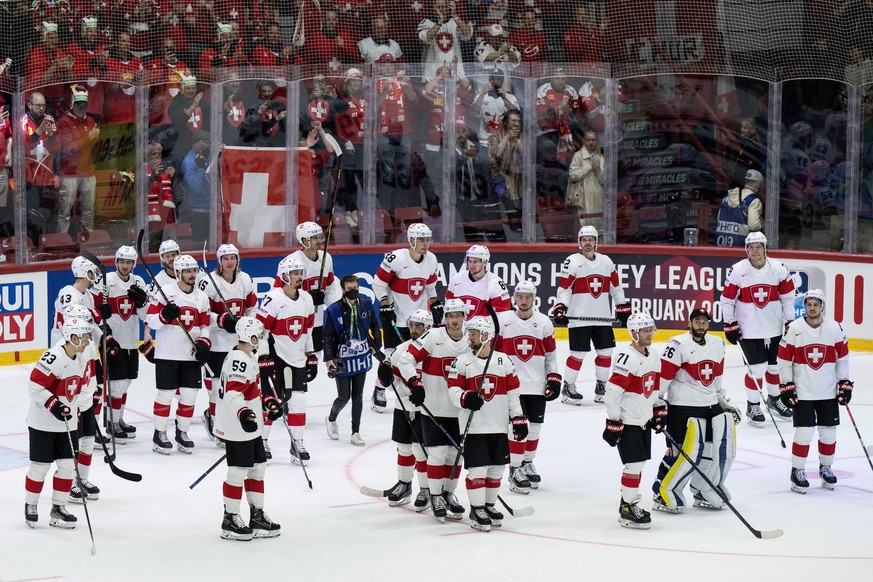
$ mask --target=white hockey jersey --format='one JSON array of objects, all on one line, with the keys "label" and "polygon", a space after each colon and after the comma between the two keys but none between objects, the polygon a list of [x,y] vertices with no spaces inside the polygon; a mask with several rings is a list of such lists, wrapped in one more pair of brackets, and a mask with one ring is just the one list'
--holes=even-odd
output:
[{"label": "white hockey jersey", "polygon": [[297,299],[290,299],[285,293],[283,288],[272,288],[262,300],[256,316],[264,325],[265,329],[273,335],[275,352],[283,361],[294,367],[304,367],[308,354],[313,352],[312,330],[315,322],[315,311],[311,297],[306,291],[298,290]]},{"label": "white hockey jersey", "polygon": [[[78,291],[73,285],[67,285],[60,290],[54,304],[54,318],[50,338],[51,346],[55,345],[62,340],[62,334],[61,330],[64,322],[64,314],[68,306],[73,305],[79,305],[89,310],[92,315],[93,321],[99,324],[101,320],[100,312],[96,310],[95,306],[98,302],[102,302],[102,296],[94,294],[90,289],[83,292]],[[92,338],[95,342],[99,341],[101,334],[95,329],[92,333]]]},{"label": "white hockey jersey", "polygon": [[[238,272],[234,278],[233,282],[228,282],[220,275],[216,273],[211,274],[214,281],[235,318],[254,315],[257,310],[257,297],[254,291],[254,285],[250,276],[243,272]],[[212,351],[221,352],[228,352],[238,344],[237,334],[227,332],[217,324],[217,320],[220,315],[226,312],[225,306],[208,276],[204,275],[198,282],[199,289],[205,293],[209,299],[211,328]]]},{"label": "white hockey jersey", "polygon": [[458,356],[448,375],[448,390],[452,403],[460,409],[459,424],[465,427],[472,411],[461,407],[461,396],[466,391],[480,390],[485,401],[481,409],[473,415],[469,431],[473,434],[506,434],[512,418],[523,415],[518,392],[519,380],[511,360],[506,354],[496,351],[492,354],[484,380],[482,377],[487,359],[475,356],[471,351]]},{"label": "white hockey jersey", "polygon": [[477,316],[491,317],[484,304],[490,302],[496,313],[511,311],[512,306],[507,287],[500,277],[491,272],[487,272],[485,276],[475,281],[471,279],[467,270],[462,268],[450,281],[445,292],[445,299],[458,298],[464,301],[468,308],[466,316],[467,320]]},{"label": "white hockey jersey", "polygon": [[822,318],[822,324],[817,328],[810,327],[804,318],[799,318],[790,324],[780,343],[778,354],[779,375],[781,383],[794,382],[800,400],[821,400],[835,398],[837,393],[837,381],[849,379],[849,365],[847,341],[846,335],[838,323],[828,318]]},{"label": "white hockey jersey", "polygon": [[748,339],[767,339],[783,335],[784,323],[794,320],[795,287],[789,272],[783,263],[768,257],[762,269],[755,269],[747,259],[738,262],[728,271],[725,285],[721,297],[722,320],[727,323],[739,322],[742,337]]},{"label": "white hockey jersey", "polygon": [[[232,349],[225,358],[220,374],[221,388],[216,408],[214,431],[215,435],[225,440],[239,442],[252,440],[261,435],[263,426],[263,409],[260,388],[259,368],[256,354],[249,355],[238,349]],[[259,430],[250,433],[244,431],[240,423],[240,413],[244,408],[254,411]]]},{"label": "white hockey jersey", "polygon": [[607,410],[607,418],[614,420],[622,420],[624,424],[630,425],[643,426],[652,418],[654,406],[665,404],[659,396],[660,382],[660,359],[657,351],[650,347],[645,355],[637,351],[632,345],[628,345],[613,356],[612,373],[606,385],[604,400]]},{"label": "white hockey jersey", "polygon": [[377,300],[388,297],[388,302],[393,303],[398,327],[406,327],[407,318],[417,309],[429,309],[429,298],[436,298],[436,287],[438,264],[435,255],[429,252],[425,254],[420,262],[413,261],[409,248],[403,248],[385,254],[372,282],[372,288]]},{"label": "white hockey jersey", "polygon": [[[560,283],[556,294],[557,302],[568,306],[567,316],[571,318],[568,327],[606,326],[611,327],[613,315],[610,296],[614,304],[623,304],[627,302],[615,265],[608,256],[596,252],[593,260],[589,260],[581,253],[574,253],[562,263]],[[574,319],[583,317],[601,320],[596,322]]]},{"label": "white hockey jersey", "polygon": [[149,304],[138,310],[127,294],[128,290],[131,286],[137,286],[145,291],[147,287],[143,279],[138,275],[130,274],[127,281],[122,280],[116,272],[111,272],[106,275],[107,283],[107,299],[112,309],[112,315],[108,322],[114,337],[124,349],[134,349],[138,347],[140,338],[140,320],[145,318]]},{"label": "white hockey jersey", "polygon": [[425,404],[436,417],[457,417],[458,411],[449,398],[447,380],[450,369],[456,358],[461,354],[469,351],[469,345],[465,334],[457,341],[449,336],[445,327],[431,329],[409,345],[406,352],[398,357],[397,368],[403,382],[420,373],[426,395]]},{"label": "white hockey jersey", "polygon": [[[327,306],[339,300],[342,296],[341,286],[334,273],[331,254],[326,254],[324,272],[321,288],[325,291],[324,305],[319,306],[316,312],[314,322],[314,327],[322,327],[324,320],[324,311]],[[319,276],[321,272],[321,262],[324,251],[319,250],[316,260],[310,260],[305,254],[301,248],[291,254],[305,266],[305,274],[302,289],[306,291],[318,287]]]},{"label": "white hockey jersey", "polygon": [[182,361],[195,361],[193,346],[180,326],[184,325],[192,341],[202,337],[210,340],[210,314],[208,297],[195,286],[189,294],[181,290],[176,281],[161,288],[169,301],[174,303],[182,310],[179,318],[169,324],[164,324],[160,319],[160,313],[165,305],[163,297],[160,293],[153,297],[147,311],[146,322],[155,333],[155,358],[160,359]]},{"label": "white hockey jersey", "polygon": [[[402,411],[404,406],[407,411],[417,411],[422,409],[413,405],[409,400],[410,390],[400,378],[399,366],[399,362],[402,356],[406,354],[413,340],[407,340],[395,348],[389,359],[394,375],[393,385],[399,398],[395,398],[395,409]],[[421,378],[421,370],[418,366],[416,374]],[[429,410],[431,405],[428,405]]]},{"label": "white hockey jersey", "polygon": [[529,319],[521,319],[515,311],[499,313],[498,318],[500,323],[497,350],[505,354],[511,359],[520,382],[518,393],[524,395],[545,395],[546,374],[557,372],[556,344],[553,325],[550,319],[540,312],[534,312]]},{"label": "white hockey jersey", "polygon": [[159,292],[159,288],[166,286],[177,281],[174,274],[170,274],[165,269],[161,269],[155,276],[148,288],[148,292],[150,297],[150,301],[156,299],[154,298],[162,299]]},{"label": "white hockey jersey", "polygon": [[54,345],[43,354],[31,372],[29,384],[30,404],[27,415],[27,424],[30,428],[50,432],[66,432],[66,427],[63,421],[59,420],[44,406],[51,397],[55,396],[64,404],[71,408],[72,417],[68,422],[71,431],[78,427],[78,397],[82,389],[89,384],[92,371],[89,358],[82,354],[76,354],[72,359],[68,356],[62,345]]},{"label": "white hockey jersey", "polygon": [[672,405],[702,407],[714,405],[718,402],[718,393],[725,397],[725,390],[722,384],[722,378],[724,370],[725,342],[722,338],[710,335],[704,336],[705,344],[701,345],[695,342],[690,331],[670,339],[661,356],[661,396]]}]

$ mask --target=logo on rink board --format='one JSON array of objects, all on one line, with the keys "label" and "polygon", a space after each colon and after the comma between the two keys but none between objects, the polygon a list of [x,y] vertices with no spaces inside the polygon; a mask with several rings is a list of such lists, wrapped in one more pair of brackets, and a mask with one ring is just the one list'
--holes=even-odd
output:
[{"label": "logo on rink board", "polygon": [[30,341],[34,340],[35,333],[34,318],[34,284],[29,282],[0,283],[0,344],[15,342]]}]

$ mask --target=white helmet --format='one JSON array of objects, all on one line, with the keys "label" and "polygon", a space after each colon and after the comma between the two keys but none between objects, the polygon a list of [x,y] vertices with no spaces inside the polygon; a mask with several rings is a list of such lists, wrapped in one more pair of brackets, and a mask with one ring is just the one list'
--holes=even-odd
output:
[{"label": "white helmet", "polygon": [[655,323],[652,317],[646,312],[636,312],[629,317],[627,323],[627,328],[632,335],[648,327],[655,328]]},{"label": "white helmet", "polygon": [[478,330],[480,334],[480,340],[483,342],[492,338],[494,333],[494,325],[490,317],[475,317],[466,322],[466,331],[474,330]]},{"label": "white helmet", "polygon": [[163,257],[163,255],[169,252],[180,252],[180,248],[177,242],[171,239],[162,241],[160,245],[159,250],[159,256]]},{"label": "white helmet", "polygon": [[300,223],[296,228],[296,236],[298,243],[305,248],[309,248],[309,244],[302,242],[306,239],[310,239],[314,237],[324,237],[323,228],[316,223],[311,221]]},{"label": "white helmet", "polygon": [[482,245],[472,245],[466,252],[466,258],[476,258],[481,259],[484,264],[488,264],[490,257],[490,252],[486,246]]},{"label": "white helmet", "polygon": [[429,329],[433,326],[434,322],[432,315],[429,310],[423,309],[416,309],[407,319],[407,328],[411,322],[419,323],[425,325],[425,331]]},{"label": "white helmet", "polygon": [[[249,343],[256,345],[262,340],[265,330],[263,323],[256,318],[251,316],[245,316],[238,319],[236,325],[236,333],[240,342]],[[252,337],[256,337],[259,342],[252,342]]]},{"label": "white helmet", "polygon": [[581,239],[583,236],[588,237],[595,237],[595,249],[599,239],[598,230],[593,226],[585,225],[580,228],[577,236],[577,240],[580,249],[582,248]]},{"label": "white helmet", "polygon": [[77,256],[72,260],[71,269],[75,278],[89,278],[87,273],[92,272],[94,273],[94,283],[98,282],[100,279],[100,272],[97,266],[91,261],[81,256]]},{"label": "white helmet", "polygon": [[537,289],[535,284],[529,280],[522,280],[516,284],[514,290],[514,294],[523,293],[529,293],[536,296]]},{"label": "white helmet", "polygon": [[428,238],[432,239],[433,234],[430,228],[426,225],[422,223],[413,223],[408,227],[407,234],[409,245],[414,248],[416,243],[416,239],[423,238]]},{"label": "white helmet", "polygon": [[71,339],[74,335],[80,338],[86,333],[90,334],[92,330],[92,325],[90,322],[78,317],[72,317],[66,319],[62,326],[62,335],[65,341],[71,342]]},{"label": "white helmet", "polygon": [[195,259],[190,255],[184,254],[186,255],[180,255],[174,259],[174,271],[177,277],[184,270],[189,269],[193,269],[197,270],[199,267]]},{"label": "white helmet", "polygon": [[83,306],[78,304],[68,304],[63,310],[64,321],[71,318],[79,318],[93,324],[93,316],[90,310]]},{"label": "white helmet", "polygon": [[463,313],[466,318],[467,307],[465,303],[460,299],[456,298],[446,299],[444,304],[443,309],[444,316],[450,313],[457,312]]},{"label": "white helmet", "polygon": [[116,261],[120,259],[125,260],[131,260],[136,262],[137,258],[137,253],[133,246],[123,245],[118,248],[115,254]]},{"label": "white helmet", "polygon": [[305,274],[305,265],[296,257],[289,255],[280,261],[277,271],[277,275],[285,282],[285,276],[297,271],[301,271]]},{"label": "white helmet", "polygon": [[745,246],[755,243],[759,243],[763,244],[765,251],[767,248],[767,239],[765,235],[761,232],[750,232],[745,239]]},{"label": "white helmet", "polygon": [[821,302],[822,308],[824,308],[826,298],[825,293],[822,289],[810,289],[805,293],[803,301],[805,307],[807,300],[812,298],[817,299]]},{"label": "white helmet", "polygon": [[223,256],[228,255],[236,255],[239,259],[239,251],[235,245],[231,244],[223,244],[219,246],[216,252],[216,256],[219,261]]}]

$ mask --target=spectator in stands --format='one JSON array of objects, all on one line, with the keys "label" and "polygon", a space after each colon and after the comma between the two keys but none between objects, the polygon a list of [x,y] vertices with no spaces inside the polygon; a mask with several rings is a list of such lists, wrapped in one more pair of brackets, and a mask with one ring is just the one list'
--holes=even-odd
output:
[{"label": "spectator in stands", "polygon": [[563,40],[564,55],[562,60],[566,63],[600,63],[604,61],[605,45],[604,33],[608,25],[608,20],[603,20],[598,28],[589,16],[588,7],[584,5],[578,5],[573,8],[573,22],[564,33]]},{"label": "spectator in stands", "polygon": [[258,85],[258,104],[257,108],[252,107],[247,110],[245,118],[240,130],[241,145],[268,147],[286,147],[286,131],[287,103],[285,99],[275,96],[275,85],[269,81],[260,81]]},{"label": "spectator in stands", "polygon": [[229,145],[236,145],[240,138],[240,129],[244,121],[247,108],[243,98],[242,84],[239,78],[239,74],[233,69],[226,69],[225,74],[225,81],[222,86],[224,95],[223,110],[223,119],[222,142]]},{"label": "spectator in stands", "polygon": [[192,137],[196,132],[207,130],[209,122],[209,104],[204,98],[203,92],[198,90],[197,78],[193,75],[182,77],[181,90],[171,102],[168,109],[168,115],[173,126],[178,132],[176,147],[180,153],[190,150],[192,143]]},{"label": "spectator in stands", "polygon": [[86,81],[88,88],[88,114],[98,123],[102,123],[104,99],[104,85],[101,81],[108,78],[108,67],[109,51],[99,43],[98,18],[89,16],[82,19],[80,27],[80,39],[76,42],[70,42],[66,48],[66,53],[73,58],[72,76],[77,81]]},{"label": "spectator in stands", "polygon": [[249,66],[249,61],[242,49],[240,39],[236,37],[232,25],[218,22],[217,27],[217,37],[212,46],[203,50],[199,57],[197,74],[206,84],[216,79],[212,72],[216,69],[233,68],[238,70]]},{"label": "spectator in stands", "polygon": [[206,170],[211,162],[210,151],[210,135],[204,131],[198,131],[192,138],[193,143],[191,149],[184,158],[181,165],[182,180],[185,194],[184,207],[186,211],[186,217],[190,223],[193,238],[197,241],[204,241],[208,239],[209,234],[211,191],[210,177]]},{"label": "spectator in stands", "polygon": [[341,90],[340,97],[347,103],[347,109],[336,116],[335,123],[338,137],[343,150],[341,158],[341,183],[338,188],[339,202],[344,206],[350,225],[353,220],[357,222],[358,205],[357,204],[358,192],[364,189],[363,163],[364,125],[365,108],[363,72],[356,68],[351,68],[346,73],[346,79]]},{"label": "spectator in stands", "polygon": [[136,56],[131,50],[132,44],[131,34],[123,32],[118,35],[108,61],[108,66],[109,70],[115,72],[122,71],[128,71],[135,74],[139,74],[143,69],[143,63],[140,57]]},{"label": "spectator in stands", "polygon": [[502,115],[500,129],[489,137],[488,152],[491,164],[491,177],[489,181],[489,196],[503,199],[504,207],[512,229],[516,231],[520,229],[522,189],[523,160],[522,145],[522,112],[513,108]]},{"label": "spectator in stands", "polygon": [[94,231],[94,220],[96,189],[95,169],[92,157],[99,138],[100,131],[94,119],[87,114],[89,93],[81,84],[72,87],[71,110],[58,122],[58,133],[60,141],[60,185],[57,229],[59,233],[67,233],[70,225],[72,208],[78,199],[79,202],[81,230]]},{"label": "spectator in stands", "polygon": [[148,155],[147,172],[149,188],[147,205],[149,229],[149,246],[150,252],[157,252],[159,245],[164,239],[165,228],[172,232],[167,234],[167,238],[176,238],[172,233],[175,229],[175,211],[176,207],[173,196],[172,179],[175,174],[175,168],[171,166],[165,168],[162,159],[162,148],[160,142],[148,142]]},{"label": "spectator in stands", "polygon": [[510,91],[504,88],[505,77],[503,72],[499,69],[493,69],[490,74],[488,83],[486,83],[474,102],[471,111],[480,118],[479,142],[481,147],[486,149],[489,145],[490,137],[500,129],[501,119],[508,110],[519,109],[518,100]]},{"label": "spectator in stands", "polygon": [[583,224],[593,225],[601,232],[603,225],[603,221],[605,162],[598,141],[597,135],[591,131],[587,131],[584,136],[584,145],[572,158],[569,171],[569,183],[566,195],[568,206],[574,207],[582,220]]},{"label": "spectator in stands", "polygon": [[12,217],[10,212],[9,187],[9,178],[12,165],[12,126],[9,116],[9,111],[4,98],[0,95],[0,238],[13,235]]},{"label": "spectator in stands", "polygon": [[727,145],[725,153],[725,172],[731,180],[731,185],[738,185],[743,183],[746,177],[746,173],[750,168],[762,172],[765,160],[764,147],[760,140],[757,130],[757,124],[754,118],[748,117],[741,121],[739,134],[736,142]]},{"label": "spectator in stands", "polygon": [[317,66],[317,71],[333,76],[339,76],[346,68],[342,65],[358,62],[360,58],[357,53],[357,49],[351,37],[338,29],[338,14],[336,9],[331,6],[322,10],[321,30],[315,31],[307,37],[303,48],[304,62],[308,64]]},{"label": "spectator in stands", "polygon": [[409,191],[412,185],[411,175],[412,143],[410,132],[411,119],[407,115],[409,106],[418,101],[418,96],[411,82],[402,71],[396,71],[392,58],[386,54],[379,59],[385,65],[378,73],[376,110],[379,114],[377,146],[378,166],[380,178],[378,192],[381,207],[386,209],[392,214],[397,207],[420,206],[419,200],[410,200]]},{"label": "spectator in stands", "polygon": [[479,41],[474,51],[474,58],[487,70],[498,69],[508,75],[512,73],[521,61],[521,54],[512,44],[507,41],[505,30],[502,25],[495,23],[486,28],[487,35]]},{"label": "spectator in stands", "polygon": [[758,170],[750,169],[746,172],[743,187],[731,188],[721,202],[719,210],[714,242],[718,246],[725,246],[744,247],[746,236],[751,232],[760,232],[763,228],[763,207],[761,198],[759,194],[764,182],[764,177]]},{"label": "spectator in stands", "polygon": [[455,122],[455,148],[457,200],[457,210],[459,219],[464,225],[465,241],[477,240],[481,241],[483,227],[477,223],[483,219],[487,195],[487,179],[481,153],[476,142],[472,141],[470,137],[476,138],[470,132],[464,117],[459,115]]},{"label": "spectator in stands", "polygon": [[52,116],[59,116],[65,88],[63,82],[68,78],[74,63],[74,59],[59,48],[58,24],[54,22],[44,22],[42,30],[42,41],[28,53],[25,69],[28,87],[39,89],[46,101],[46,113]]},{"label": "spectator in stands", "polygon": [[358,42],[358,47],[362,60],[369,65],[379,61],[384,55],[388,55],[395,61],[401,61],[403,53],[399,44],[394,40],[388,38],[389,21],[386,16],[381,14],[376,16],[372,19],[371,26],[371,35]]},{"label": "spectator in stands", "polygon": [[526,8],[522,14],[522,26],[510,35],[509,42],[519,50],[523,63],[534,63],[545,62],[549,60],[549,48],[545,36],[542,31],[537,29],[537,16],[535,10],[531,8]]},{"label": "spectator in stands", "polygon": [[256,72],[260,75],[274,77],[286,75],[280,68],[288,65],[301,64],[297,46],[292,44],[283,44],[281,36],[281,31],[278,25],[274,23],[267,27],[265,36],[260,44],[255,48],[252,61],[254,66],[260,68],[270,68],[275,67],[275,74],[270,74],[269,70]]},{"label": "spectator in stands", "polygon": [[41,92],[32,92],[28,98],[27,111],[20,122],[26,145],[24,149],[25,155],[26,200],[27,204],[27,229],[34,245],[38,244],[40,235],[47,231],[53,215],[57,207],[58,189],[58,179],[55,173],[54,155],[58,152],[60,144],[57,134],[57,126],[54,118],[46,113],[46,99]]},{"label": "spectator in stands", "polygon": [[454,0],[433,0],[433,9],[432,16],[423,20],[418,27],[419,38],[427,47],[423,60],[424,66],[422,80],[427,81],[433,78],[440,67],[444,65],[457,66],[459,74],[463,74],[463,59],[460,41],[467,41],[471,39],[473,30],[471,25],[463,19],[459,11],[458,3]]},{"label": "spectator in stands", "polygon": [[179,93],[182,79],[191,75],[187,64],[177,58],[175,40],[165,37],[162,41],[160,57],[153,59],[148,66],[148,80],[150,87],[150,103],[149,126],[153,127],[171,124],[168,114],[169,103]]}]

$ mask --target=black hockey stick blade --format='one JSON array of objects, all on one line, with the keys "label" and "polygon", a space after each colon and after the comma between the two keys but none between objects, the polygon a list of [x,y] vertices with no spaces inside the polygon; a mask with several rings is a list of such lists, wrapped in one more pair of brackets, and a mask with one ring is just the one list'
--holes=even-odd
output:
[{"label": "black hockey stick blade", "polygon": [[97,437],[99,438],[105,454],[104,461],[109,464],[111,472],[121,478],[133,482],[140,482],[143,475],[122,470],[114,464],[114,454],[110,455],[104,439],[98,425],[97,430]]},{"label": "black hockey stick blade", "polygon": [[364,486],[360,487],[360,493],[368,497],[383,498],[389,495],[390,490],[386,490],[376,489]]},{"label": "black hockey stick blade", "polygon": [[526,517],[530,516],[534,514],[534,508],[530,506],[514,509],[507,504],[502,497],[498,495],[498,499],[507,511],[514,517]]}]

